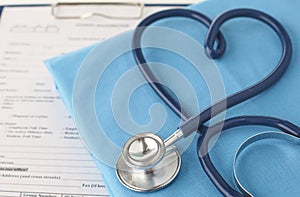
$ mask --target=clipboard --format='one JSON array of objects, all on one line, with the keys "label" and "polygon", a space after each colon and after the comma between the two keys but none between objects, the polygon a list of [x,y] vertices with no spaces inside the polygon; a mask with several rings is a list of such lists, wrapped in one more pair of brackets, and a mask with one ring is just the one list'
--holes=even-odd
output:
[{"label": "clipboard", "polygon": [[[0,18],[2,13],[2,12],[5,7],[21,7],[44,6],[51,6],[51,16],[56,19],[60,20],[75,19],[86,19],[92,17],[101,17],[109,19],[121,19],[126,20],[137,19],[141,19],[144,15],[144,11],[145,7],[160,6],[176,6],[183,7],[198,2],[197,0],[178,0],[178,3],[174,2],[167,3],[165,2],[158,2],[154,0],[152,4],[151,1],[145,3],[141,1],[108,1],[104,2],[100,0],[80,1],[58,1],[53,3],[49,2],[42,3],[38,2],[36,3],[31,3],[21,2],[20,4],[16,3],[9,4],[0,4]],[[115,15],[111,15],[99,12],[93,12],[89,11],[76,15],[61,15],[59,11],[61,9],[69,7],[73,7],[74,6],[121,6],[125,8],[128,7],[133,7],[137,8],[137,12],[129,16]]]},{"label": "clipboard", "polygon": [[[4,11],[2,16],[3,16],[0,20],[1,21],[2,20],[2,24],[4,24],[5,20],[10,18],[3,17],[6,16],[6,12],[5,8],[16,8],[16,12],[20,12],[18,11],[19,9],[17,8],[22,8],[19,10],[25,10],[23,11],[25,15],[28,14],[28,10],[31,10],[30,8],[47,8],[42,10],[44,11],[44,12],[47,18],[48,18],[48,14],[51,21],[51,25],[62,22],[63,23],[72,23],[72,17],[65,19],[59,19],[56,21],[51,18],[50,18],[52,9],[52,12],[58,11],[55,9],[59,8],[59,9],[64,7],[65,5],[73,7],[77,5],[78,4],[67,3],[65,4],[61,2],[62,3],[54,4],[46,4],[42,3],[32,4],[33,3],[27,4],[14,4],[0,5],[1,12],[2,11]],[[162,5],[168,6],[175,5],[179,5],[183,6],[188,4],[148,4],[144,5],[142,4],[138,4],[138,5],[147,7],[148,6],[164,6]],[[104,16],[95,16],[95,21],[99,19],[101,20]],[[140,17],[144,16],[142,11],[145,11],[140,8],[141,14],[140,13],[141,16]],[[23,35],[23,32],[18,32],[18,35]],[[95,14],[89,14],[92,18]],[[40,15],[36,15],[32,17],[34,18],[39,16]],[[12,37],[16,34],[10,34]],[[15,15],[10,15],[11,18]],[[42,26],[45,23],[41,22]],[[1,188],[2,187],[4,186],[0,184]],[[37,35],[41,35],[39,32]],[[138,8],[140,7],[136,6],[134,6]],[[139,16],[140,15],[135,15],[135,16]],[[116,5],[115,3],[112,5]],[[27,7],[28,9],[27,11],[26,9]],[[136,12],[139,14],[140,12]],[[109,5],[111,4],[106,3]],[[62,21],[57,21],[59,20],[61,20]],[[126,18],[126,19],[130,20],[127,18]],[[1,23],[0,21],[0,25],[1,25]],[[48,24],[49,23],[45,24],[48,25]],[[128,5],[123,5],[126,6]],[[78,17],[81,18],[83,17]],[[105,17],[108,18],[110,17]],[[125,18],[120,18],[123,19]]]}]

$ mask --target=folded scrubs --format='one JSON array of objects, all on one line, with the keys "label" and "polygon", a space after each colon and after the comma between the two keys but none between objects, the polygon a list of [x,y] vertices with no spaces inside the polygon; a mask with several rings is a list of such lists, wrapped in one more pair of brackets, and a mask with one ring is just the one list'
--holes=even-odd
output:
[{"label": "folded scrubs", "polygon": [[[166,106],[145,81],[138,69],[130,51],[132,31],[130,31],[92,46],[58,57],[46,61],[47,67],[53,76],[56,86],[80,133],[102,174],[106,185],[112,196],[190,196],[222,196],[204,172],[198,160],[196,149],[197,134],[177,144],[182,154],[182,165],[178,177],[168,186],[161,190],[149,193],[138,193],[125,188],[118,180],[114,167],[123,145],[130,136],[140,132],[155,132],[164,139],[174,131],[182,121]],[[195,114],[217,101],[260,80],[274,68],[280,58],[282,48],[279,40],[274,31],[261,22],[247,18],[237,18],[225,23],[221,29],[227,43],[227,48],[223,56],[215,61],[206,59],[203,48],[207,28],[195,21],[187,18],[174,17],[159,21],[151,25],[159,28],[149,28],[149,32],[145,32],[142,43],[145,56],[160,81],[169,88],[191,114]],[[275,85],[261,94],[227,111],[209,123],[239,115],[267,115],[288,120],[300,126],[299,112],[300,106],[299,84],[300,80],[300,35],[299,12],[300,2],[296,0],[208,0],[186,8],[201,12],[212,19],[224,12],[236,8],[253,8],[267,13],[277,19],[287,30],[291,38],[294,50],[291,63],[286,73]],[[275,142],[271,140],[265,140],[239,161],[238,171],[243,185],[255,196],[298,196],[300,192],[299,182],[300,174],[300,152],[299,143]],[[229,184],[236,188],[233,177],[232,164],[235,152],[243,141],[257,132],[275,130],[270,128],[246,126],[234,129],[221,135],[216,143],[211,145],[211,159],[221,174]]]}]

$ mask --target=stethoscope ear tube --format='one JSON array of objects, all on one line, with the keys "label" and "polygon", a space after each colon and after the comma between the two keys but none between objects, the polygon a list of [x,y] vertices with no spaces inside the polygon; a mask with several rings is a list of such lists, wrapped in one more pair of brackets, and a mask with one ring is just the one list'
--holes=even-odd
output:
[{"label": "stethoscope ear tube", "polygon": [[248,191],[246,187],[243,186],[238,173],[238,163],[237,161],[244,151],[252,145],[253,145],[258,142],[272,139],[281,140],[285,141],[292,142],[293,140],[298,141],[299,136],[297,137],[288,133],[283,132],[267,131],[266,132],[262,132],[252,136],[246,139],[238,148],[234,157],[233,164],[233,174],[235,182],[237,186],[243,193],[248,195],[249,196],[255,196]]},{"label": "stethoscope ear tube", "polygon": [[[253,196],[237,181],[237,185],[243,193],[238,192],[227,183],[223,178],[215,167],[210,158],[208,151],[208,146],[211,139],[219,132],[219,128],[223,126],[222,132],[226,132],[227,130],[232,128],[250,125],[254,125],[265,126],[278,129],[283,132],[287,135],[291,135],[300,138],[300,128],[297,126],[287,121],[271,117],[265,116],[241,116],[228,119],[223,122],[218,123],[211,127],[202,129],[203,136],[199,137],[197,144],[197,151],[199,160],[204,170],[214,184],[219,190],[223,194],[227,197],[246,196]],[[272,134],[265,134],[261,136],[258,135],[251,137],[243,143],[237,151],[236,156],[242,151],[244,147],[256,140],[268,137],[272,137]],[[235,174],[236,180],[238,180],[236,175]]]}]

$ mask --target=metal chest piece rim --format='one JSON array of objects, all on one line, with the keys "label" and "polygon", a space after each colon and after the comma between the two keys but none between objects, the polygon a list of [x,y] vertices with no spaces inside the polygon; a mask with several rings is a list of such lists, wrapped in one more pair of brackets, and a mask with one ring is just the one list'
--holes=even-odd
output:
[{"label": "metal chest piece rim", "polygon": [[119,158],[116,165],[116,173],[119,180],[124,186],[134,191],[141,192],[153,191],[158,190],[166,186],[172,182],[176,177],[180,169],[181,163],[181,159],[180,154],[176,147],[174,146],[165,147],[164,141],[158,136],[152,133],[141,133],[131,137],[124,145],[122,153]]}]

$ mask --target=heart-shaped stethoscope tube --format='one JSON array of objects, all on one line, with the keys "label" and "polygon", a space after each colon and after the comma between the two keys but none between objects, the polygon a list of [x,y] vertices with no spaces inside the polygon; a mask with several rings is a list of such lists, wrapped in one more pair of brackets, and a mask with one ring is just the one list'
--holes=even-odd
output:
[{"label": "heart-shaped stethoscope tube", "polygon": [[[230,96],[227,100],[227,109],[235,105],[239,104],[242,99],[244,101],[265,90],[276,82],[283,75],[289,64],[292,56],[292,46],[290,38],[283,26],[276,20],[272,17],[260,11],[249,9],[236,9],[224,13],[217,17],[209,28],[205,44],[206,53],[212,58],[219,57],[221,54],[213,48],[217,33],[219,30],[222,24],[230,19],[237,17],[248,17],[256,19],[265,23],[275,31],[281,42],[283,50],[281,58],[275,69],[266,77],[257,83]],[[299,137],[300,131],[299,127],[286,121],[270,117],[254,116],[243,116],[239,117],[236,117],[217,124],[215,126],[207,128],[203,127],[199,130],[202,135],[198,141],[198,156],[203,168],[212,181],[221,192],[226,196],[252,196],[249,192],[245,190],[242,186],[237,183],[238,187],[244,193],[242,194],[231,187],[222,177],[214,166],[210,159],[208,152],[208,145],[211,138],[221,129],[223,131],[230,128],[245,125],[259,125],[273,127],[292,135]]]},{"label": "heart-shaped stethoscope tube", "polygon": [[[153,89],[170,108],[180,117],[185,121],[180,127],[185,137],[197,130],[201,135],[198,142],[198,149],[199,159],[205,171],[217,188],[226,196],[249,196],[250,194],[246,192],[242,194],[231,187],[222,177],[218,172],[211,161],[207,151],[208,143],[215,132],[210,132],[212,128],[218,128],[218,131],[223,130],[222,126],[218,124],[212,127],[207,127],[203,124],[220,113],[257,95],[271,86],[280,79],[288,67],[292,56],[292,44],[289,35],[281,24],[272,17],[267,14],[257,10],[249,9],[237,9],[231,10],[220,15],[210,24],[210,20],[202,14],[195,11],[180,9],[174,9],[165,11],[159,12],[147,18],[138,25],[134,33],[132,42],[133,54],[138,66],[145,78]],[[181,108],[179,103],[168,92],[164,87],[159,84],[157,79],[147,64],[142,52],[141,45],[141,39],[143,31],[152,23],[163,18],[172,17],[176,16],[192,18],[209,27],[205,43],[205,47],[207,56],[213,59],[220,57],[224,53],[226,46],[225,41],[219,30],[222,24],[228,20],[237,17],[248,17],[253,18],[265,23],[275,31],[281,42],[283,48],[281,57],[277,65],[269,75],[253,85],[237,92],[209,107],[195,116],[191,117],[187,111]],[[258,116],[254,116],[254,123],[260,125],[260,120],[270,120]],[[239,125],[232,124],[238,126],[246,124],[247,117],[235,117],[239,120],[242,119]],[[296,125],[287,130],[298,137],[298,133],[293,131],[293,129],[299,129]],[[216,50],[213,46],[217,40],[218,44]],[[269,124],[263,121],[268,126],[273,126],[272,120]],[[219,124],[230,122],[231,118]]]}]

